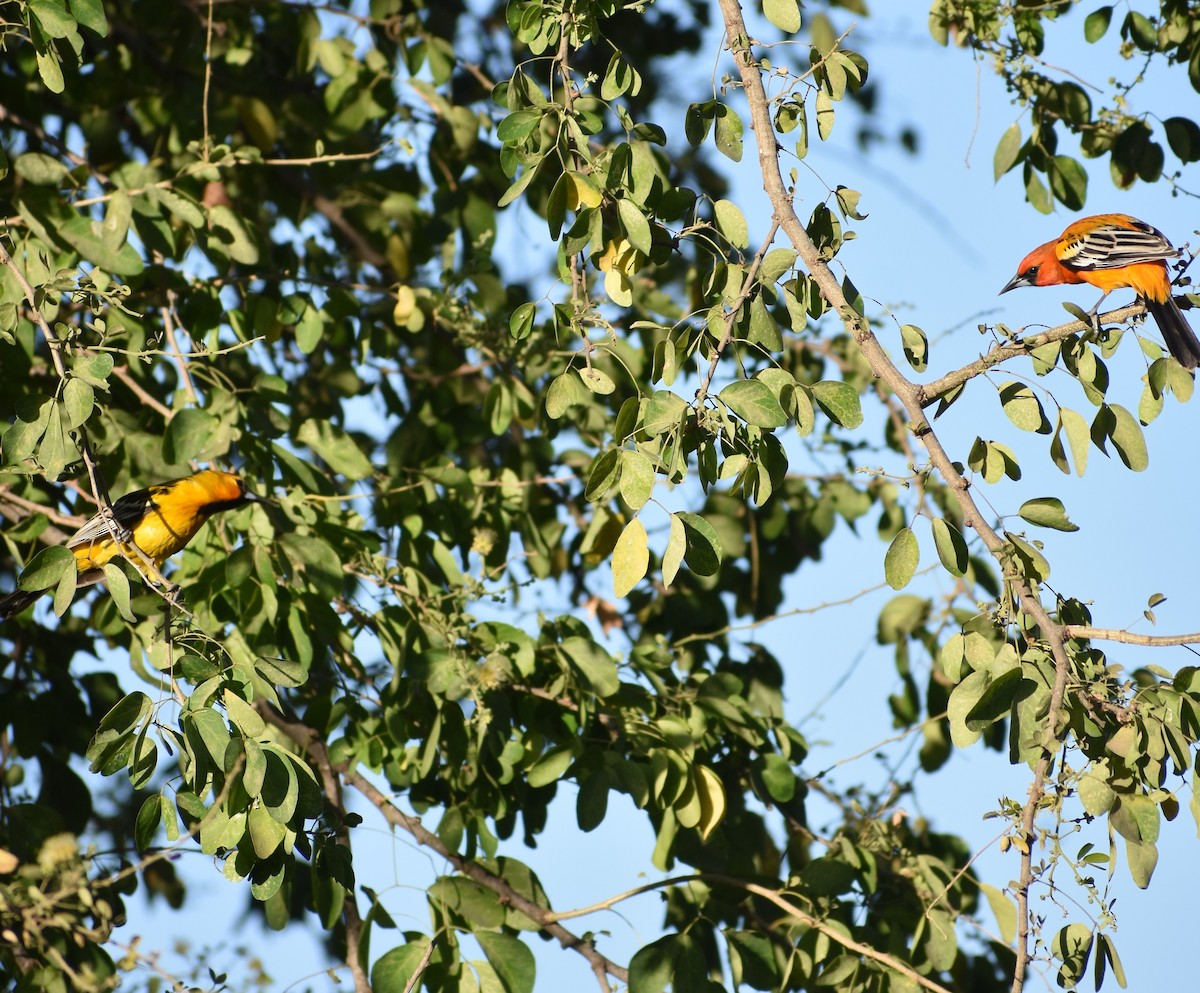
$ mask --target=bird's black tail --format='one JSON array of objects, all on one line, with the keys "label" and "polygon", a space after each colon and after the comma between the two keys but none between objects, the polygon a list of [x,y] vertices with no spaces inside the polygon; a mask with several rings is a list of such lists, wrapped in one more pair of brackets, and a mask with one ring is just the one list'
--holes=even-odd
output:
[{"label": "bird's black tail", "polygon": [[1145,302],[1147,310],[1154,318],[1162,334],[1170,354],[1187,369],[1194,370],[1200,362],[1200,341],[1172,297],[1168,295],[1165,301],[1157,302],[1147,298]]},{"label": "bird's black tail", "polygon": [[0,599],[0,621],[18,615],[48,591],[44,590],[30,591],[18,590]]}]

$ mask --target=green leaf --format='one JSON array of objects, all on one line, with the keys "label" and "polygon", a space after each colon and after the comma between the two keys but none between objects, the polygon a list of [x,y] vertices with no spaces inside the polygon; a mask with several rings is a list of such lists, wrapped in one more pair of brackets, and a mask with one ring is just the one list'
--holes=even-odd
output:
[{"label": "green leaf", "polygon": [[835,119],[835,113],[831,98],[824,88],[817,90],[816,101],[816,116],[818,133],[821,140],[827,140],[832,131]]},{"label": "green leaf", "polygon": [[524,109],[513,112],[503,119],[497,127],[496,136],[502,142],[508,144],[517,144],[539,127],[544,112],[540,109]]},{"label": "green leaf", "polygon": [[745,248],[749,246],[749,234],[747,221],[742,211],[733,201],[725,199],[718,199],[713,206],[715,223],[717,228],[734,247]]},{"label": "green leaf", "polygon": [[[132,612],[130,604],[131,596],[129,580],[123,568],[115,560],[104,564],[103,571],[109,594],[120,616],[125,620],[135,624],[137,619]],[[56,613],[58,605],[56,596]]]},{"label": "green leaf", "polygon": [[114,369],[114,361],[112,355],[105,353],[96,353],[89,355],[81,355],[76,358],[71,366],[72,375],[97,389],[108,390],[108,379]]},{"label": "green leaf", "polygon": [[759,380],[752,379],[735,381],[720,391],[718,397],[731,411],[749,424],[768,429],[783,426],[787,421],[787,417],[775,395],[765,383]]},{"label": "green leaf", "polygon": [[1106,961],[1113,971],[1114,977],[1119,987],[1123,989],[1127,988],[1126,976],[1112,938],[1107,933],[1101,932],[1097,936],[1099,951],[1097,955],[1097,977],[1095,983],[1097,991],[1101,988],[1102,978],[1100,974],[1100,962]]},{"label": "green leaf", "polygon": [[135,845],[139,852],[146,852],[153,843],[154,839],[162,820],[162,807],[161,796],[156,793],[148,796],[139,809],[135,824]]},{"label": "green leaf", "polygon": [[55,186],[69,174],[68,168],[56,158],[40,152],[29,152],[18,156],[13,162],[13,169],[20,178],[35,186]]},{"label": "green leaf", "polygon": [[28,7],[30,13],[36,20],[47,37],[59,39],[68,37],[77,32],[76,20],[67,10],[65,3],[56,3],[51,0],[30,0]]},{"label": "green leaf", "polygon": [[684,525],[686,541],[685,559],[691,571],[700,576],[715,575],[720,566],[722,557],[721,546],[715,529],[702,517],[693,513],[681,512],[674,516]]},{"label": "green leaf", "polygon": [[778,352],[784,347],[779,327],[760,294],[756,294],[749,304],[749,328],[747,336],[748,343],[758,345],[770,352]]},{"label": "green leaf", "polygon": [[65,88],[65,81],[63,76],[60,62],[56,49],[47,49],[49,50],[36,52],[36,63],[41,79],[48,90],[56,94],[62,93]]},{"label": "green leaf", "polygon": [[1052,192],[1058,200],[1071,210],[1081,210],[1086,199],[1088,175],[1082,164],[1071,156],[1059,155],[1053,158],[1053,167],[1049,174]]},{"label": "green leaf", "polygon": [[945,569],[953,576],[960,577],[964,575],[968,565],[968,551],[966,543],[960,531],[952,524],[941,518],[933,518],[932,523],[932,531],[939,560]]},{"label": "green leaf", "polygon": [[862,194],[858,191],[842,186],[838,186],[835,191],[835,197],[839,208],[847,219],[858,220],[866,220],[868,215],[861,213],[858,209]]},{"label": "green leaf", "polygon": [[217,453],[212,449],[219,446],[218,433],[221,423],[215,416],[197,408],[189,407],[176,412],[169,422],[163,437],[163,458],[166,463],[176,465]]},{"label": "green leaf", "polygon": [[1040,433],[1049,433],[1050,429],[1039,400],[1028,386],[1014,381],[1009,381],[1001,386],[999,394],[1004,411],[1012,423],[1023,430]]},{"label": "green leaf", "polygon": [[863,423],[863,414],[858,393],[849,383],[827,380],[816,383],[812,388],[812,395],[824,413],[835,423],[850,430],[858,427]]},{"label": "green leaf", "polygon": [[770,251],[765,255],[758,271],[758,281],[765,286],[773,285],[779,278],[791,269],[798,255],[795,249],[787,248],[778,248]]},{"label": "green leaf", "polygon": [[652,243],[651,226],[642,212],[630,199],[624,198],[617,201],[618,215],[630,243],[633,247],[647,255],[651,253]]},{"label": "green leaf", "polygon": [[1089,43],[1094,43],[1102,38],[1109,28],[1114,7],[1107,5],[1088,13],[1084,21],[1084,38]]},{"label": "green leaf", "polygon": [[1079,781],[1078,790],[1081,803],[1086,813],[1094,817],[1108,812],[1116,800],[1116,794],[1107,783],[1108,768],[1107,763],[1102,762],[1097,765],[1093,765]]},{"label": "green leaf", "polygon": [[514,936],[479,929],[474,932],[474,936],[483,950],[501,983],[504,993],[533,993],[536,968],[533,953],[524,942]]},{"label": "green leaf", "polygon": [[641,75],[616,51],[611,58],[601,85],[601,98],[606,101],[611,101],[627,92],[636,96],[641,90]]},{"label": "green leaf", "polygon": [[977,883],[987,899],[990,908],[1000,929],[1000,936],[1007,945],[1015,941],[1017,922],[1017,909],[1013,898],[994,886],[981,882]]},{"label": "green leaf", "polygon": [[1093,935],[1091,929],[1086,925],[1075,923],[1064,926],[1058,931],[1051,944],[1052,954],[1063,963],[1058,971],[1057,980],[1060,986],[1073,988],[1084,975],[1091,950]]},{"label": "green leaf", "polygon": [[612,558],[612,568],[615,596],[625,597],[647,573],[649,563],[648,540],[646,530],[640,519],[634,518],[624,528],[614,550]]},{"label": "green leaf", "polygon": [[1016,558],[1022,566],[1022,573],[1027,577],[1036,581],[1043,581],[1049,577],[1051,570],[1048,561],[1035,545],[1016,535],[1005,533],[1016,554]]},{"label": "green leaf", "polygon": [[579,378],[587,389],[594,394],[604,396],[610,395],[615,391],[616,386],[612,378],[602,371],[593,367],[585,367],[579,370]]},{"label": "green leaf", "polygon": [[17,588],[24,591],[41,591],[57,585],[67,571],[75,571],[75,555],[64,546],[50,546],[41,549],[34,555],[17,580]]},{"label": "green leaf", "polygon": [[377,960],[371,970],[371,985],[374,993],[408,993],[411,980],[423,960],[431,940],[423,935],[406,935],[408,939],[407,943],[391,949]]},{"label": "green leaf", "polygon": [[629,962],[629,989],[642,993],[664,993],[674,979],[678,937],[674,935],[668,935],[638,949]]},{"label": "green leaf", "polygon": [[67,381],[63,391],[63,411],[69,428],[74,429],[86,422],[94,407],[94,390],[92,386],[79,378],[72,378]]},{"label": "green leaf", "polygon": [[162,204],[176,218],[194,229],[202,228],[206,222],[205,214],[203,208],[189,195],[180,190],[158,187],[151,187],[149,191],[151,198]]},{"label": "green leaf", "polygon": [[781,754],[770,752],[763,757],[762,779],[771,798],[780,803],[790,802],[795,794],[797,783],[796,775],[789,762]]},{"label": "green leaf", "polygon": [[971,469],[982,474],[986,482],[995,483],[1005,476],[1015,481],[1021,478],[1020,468],[1011,449],[1007,446],[995,441],[987,441],[977,438],[973,444],[968,456],[968,464]]},{"label": "green leaf", "polygon": [[1071,532],[1079,530],[1078,526],[1069,521],[1062,501],[1053,497],[1044,497],[1029,500],[1023,503],[1018,512],[1023,519],[1032,524],[1066,532]]},{"label": "green leaf", "polygon": [[306,446],[327,463],[332,470],[351,480],[365,479],[374,473],[373,465],[344,430],[327,421],[309,419],[302,423],[296,435],[297,442]]},{"label": "green leaf", "polygon": [[799,31],[801,24],[801,14],[797,0],[763,0],[763,12],[769,21],[783,32],[792,33]]},{"label": "green leaf", "polygon": [[286,826],[272,818],[266,807],[256,804],[250,808],[248,816],[248,832],[255,855],[260,859],[268,858],[282,845],[287,830]]},{"label": "green leaf", "polygon": [[947,716],[950,726],[951,739],[956,748],[965,748],[975,743],[982,735],[982,730],[968,726],[966,718],[968,713],[974,708],[985,691],[989,678],[986,672],[972,672],[951,691],[947,707]]},{"label": "green leaf", "polygon": [[551,784],[560,780],[575,760],[575,750],[572,744],[564,744],[551,749],[541,756],[528,770],[526,777],[529,787],[537,789]]},{"label": "green leaf", "polygon": [[615,663],[608,652],[591,640],[576,636],[563,639],[560,648],[571,663],[578,668],[589,684],[594,692],[603,697],[612,696],[620,687],[619,674]]},{"label": "green leaf", "polygon": [[517,340],[521,340],[527,337],[531,332],[536,311],[536,305],[532,302],[526,302],[517,307],[513,312],[510,318],[510,335]]},{"label": "green leaf", "polygon": [[696,765],[692,767],[692,781],[700,806],[700,818],[695,826],[702,840],[706,841],[711,837],[712,833],[724,818],[727,802],[723,784],[716,772],[706,765]]},{"label": "green leaf", "polygon": [[223,692],[222,701],[232,723],[248,738],[255,739],[263,734],[266,726],[264,720],[254,707],[241,698],[230,689],[226,688]]},{"label": "green leaf", "polygon": [[1148,467],[1149,461],[1145,438],[1140,425],[1135,417],[1125,408],[1117,404],[1112,404],[1108,405],[1115,417],[1115,422],[1109,436],[1123,463],[1130,469],[1137,472],[1143,471]]},{"label": "green leaf", "polygon": [[1059,425],[1065,433],[1069,444],[1076,474],[1081,477],[1085,473],[1091,441],[1088,423],[1083,416],[1068,408],[1059,408]]},{"label": "green leaf", "polygon": [[552,380],[546,396],[546,414],[552,419],[556,420],[561,418],[571,406],[587,404],[588,394],[580,379],[571,369]]},{"label": "green leaf", "polygon": [[650,459],[639,451],[621,450],[619,488],[622,498],[636,512],[651,498],[655,479],[655,471]]},{"label": "green leaf", "polygon": [[734,162],[740,162],[743,152],[743,143],[744,125],[739,115],[733,108],[723,104],[717,104],[715,112],[715,142],[719,151]]},{"label": "green leaf", "polygon": [[1021,148],[1021,132],[1019,126],[1014,122],[1005,130],[995,151],[993,164],[994,170],[994,179],[997,181],[1017,163]]},{"label": "green leaf", "polygon": [[922,329],[915,325],[905,324],[900,327],[903,351],[911,368],[918,372],[923,372],[927,368],[928,358],[928,341]]},{"label": "green leaf", "polygon": [[1171,117],[1164,121],[1163,125],[1169,145],[1175,155],[1184,163],[1200,161],[1200,127],[1191,119],[1180,117]]},{"label": "green leaf", "polygon": [[253,266],[259,262],[259,251],[250,231],[241,218],[228,207],[219,204],[208,209],[208,247],[210,251],[215,251],[242,265]]},{"label": "green leaf", "polygon": [[585,491],[585,498],[593,503],[599,503],[606,499],[612,489],[617,483],[620,470],[620,450],[610,449],[602,454],[593,464]]},{"label": "green leaf", "polygon": [[1015,666],[989,682],[973,706],[967,713],[964,719],[967,728],[972,731],[983,731],[999,720],[1008,715],[1016,696],[1017,690],[1021,682],[1021,669]]},{"label": "green leaf", "polygon": [[687,406],[682,398],[670,391],[657,390],[647,402],[642,422],[642,430],[651,437],[659,436],[668,432],[679,423],[681,415]]},{"label": "green leaf", "polygon": [[898,532],[887,550],[884,566],[886,580],[893,589],[900,590],[907,586],[915,573],[919,560],[919,544],[914,532],[906,527]]}]

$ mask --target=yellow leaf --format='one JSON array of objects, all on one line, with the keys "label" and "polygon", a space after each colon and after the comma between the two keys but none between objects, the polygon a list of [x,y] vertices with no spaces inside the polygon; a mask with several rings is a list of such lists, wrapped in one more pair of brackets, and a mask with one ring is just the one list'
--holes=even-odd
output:
[{"label": "yellow leaf", "polygon": [[648,569],[649,559],[647,531],[639,519],[635,518],[626,525],[617,541],[612,558],[612,568],[615,596],[624,597],[645,576]]},{"label": "yellow leaf", "polygon": [[711,768],[701,765],[693,768],[695,775],[694,784],[701,803],[701,815],[698,828],[702,839],[706,841],[723,819],[726,809],[726,798],[721,780]]},{"label": "yellow leaf", "polygon": [[393,313],[394,323],[398,326],[404,326],[411,316],[416,306],[416,298],[415,293],[411,287],[403,285],[397,289],[397,298]]},{"label": "yellow leaf", "polygon": [[587,177],[580,173],[572,171],[568,173],[570,182],[567,192],[567,205],[569,209],[577,211],[581,206],[585,208],[593,208],[599,206],[603,199],[603,195],[599,188]]}]

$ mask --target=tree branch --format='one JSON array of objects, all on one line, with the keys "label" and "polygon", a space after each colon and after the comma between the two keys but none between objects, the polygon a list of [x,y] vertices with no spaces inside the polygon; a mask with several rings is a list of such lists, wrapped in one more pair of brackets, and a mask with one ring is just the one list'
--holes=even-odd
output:
[{"label": "tree branch", "polygon": [[1036,816],[1053,757],[1060,744],[1058,727],[1070,668],[1063,627],[1052,619],[1027,582],[1001,557],[1006,543],[987,521],[969,492],[969,484],[956,468],[924,414],[922,391],[901,373],[863,319],[850,306],[836,277],[822,258],[794,209],[792,198],[784,184],[769,109],[769,101],[751,47],[739,0],[719,0],[727,31],[728,43],[746,92],[764,186],[773,209],[773,219],[781,224],[829,305],[838,314],[868,360],[874,374],[900,399],[910,419],[910,427],[962,509],[965,525],[974,528],[992,554],[1000,561],[1010,588],[1023,609],[1035,622],[1055,661],[1055,674],[1039,756],[1020,822],[1022,856],[1020,877],[1015,888],[1019,922],[1012,993],[1021,993],[1029,959],[1029,917],[1028,894],[1033,879],[1032,854]]},{"label": "tree branch", "polygon": [[628,982],[628,971],[597,951],[592,941],[575,935],[554,920],[552,912],[521,895],[504,880],[450,849],[417,818],[406,814],[358,771],[348,769],[344,763],[333,763],[322,739],[316,730],[301,722],[287,718],[262,701],[255,707],[265,719],[302,747],[317,766],[328,796],[331,778],[337,776],[356,789],[382,814],[389,824],[406,830],[422,845],[436,852],[458,871],[496,893],[503,903],[523,913],[558,940],[561,946],[576,951],[587,959],[604,993],[611,993],[606,976],[610,975],[622,982]]},{"label": "tree branch", "polygon": [[[342,770],[331,761],[326,743],[315,729],[301,722],[288,719],[262,700],[255,705],[259,714],[267,721],[282,731],[301,747],[318,772],[326,799],[332,808],[337,820],[336,836],[338,845],[351,849],[349,830],[345,822],[346,811],[339,774]],[[343,908],[343,918],[346,935],[346,962],[354,979],[355,993],[371,993],[371,987],[365,966],[360,957],[363,924],[354,893],[348,890]]]},{"label": "tree branch", "polygon": [[383,815],[388,822],[407,831],[421,844],[435,851],[454,866],[455,870],[479,883],[497,894],[504,903],[514,908],[536,922],[565,948],[572,949],[587,959],[603,993],[610,993],[607,975],[612,976],[622,982],[628,982],[628,970],[614,963],[598,951],[590,938],[581,938],[557,923],[552,912],[518,893],[504,880],[445,846],[439,838],[423,826],[419,819],[406,814],[358,771],[341,770],[345,781],[360,791]]},{"label": "tree branch", "polygon": [[[921,407],[927,407],[945,395],[981,373],[1011,358],[1024,355],[1043,345],[1062,340],[1073,334],[1092,329],[1089,324],[1075,320],[1005,344],[998,344],[978,359],[931,382],[918,387],[917,398]],[[1108,324],[1120,324],[1131,318],[1145,314],[1145,306],[1139,302],[1106,313],[1097,317],[1100,322]]]},{"label": "tree branch", "polygon": [[1079,625],[1068,625],[1063,629],[1067,637],[1082,640],[1104,640],[1145,647],[1162,647],[1195,644],[1200,644],[1200,632],[1174,635],[1143,635],[1119,629],[1101,628]]}]

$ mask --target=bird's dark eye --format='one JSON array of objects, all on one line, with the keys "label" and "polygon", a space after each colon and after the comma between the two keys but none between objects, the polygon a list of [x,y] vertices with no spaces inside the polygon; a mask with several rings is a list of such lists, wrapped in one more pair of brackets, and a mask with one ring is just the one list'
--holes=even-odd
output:
[{"label": "bird's dark eye", "polygon": [[1039,266],[1037,265],[1030,266],[1025,272],[1024,275],[1025,278],[1031,279],[1035,278],[1038,272]]}]

